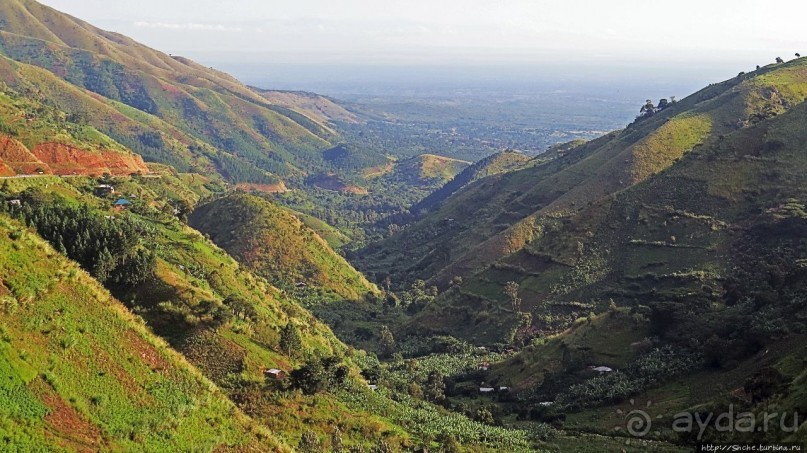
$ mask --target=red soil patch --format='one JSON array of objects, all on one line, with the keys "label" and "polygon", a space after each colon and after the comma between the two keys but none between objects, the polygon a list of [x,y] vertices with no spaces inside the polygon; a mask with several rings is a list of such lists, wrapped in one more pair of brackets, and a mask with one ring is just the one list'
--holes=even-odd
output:
[{"label": "red soil patch", "polygon": [[242,183],[237,185],[237,188],[248,191],[254,191],[266,193],[285,193],[289,191],[283,182],[281,182],[277,184],[264,184]]},{"label": "red soil patch", "polygon": [[0,159],[0,177],[13,176],[16,174],[13,170],[9,167]]},{"label": "red soil patch", "polygon": [[54,391],[52,387],[41,379],[38,378],[30,384],[31,389],[50,410],[49,414],[43,418],[48,428],[47,435],[53,437],[64,448],[81,452],[93,452],[101,450],[105,443],[102,437],[100,429],[88,421],[72,407],[68,404]]},{"label": "red soil patch", "polygon": [[155,371],[162,371],[171,368],[171,364],[167,361],[155,347],[147,342],[133,330],[127,330],[125,334],[127,342],[132,348],[135,354],[139,357]]},{"label": "red soil patch", "polygon": [[107,150],[93,151],[84,150],[67,145],[56,143],[45,143],[36,146],[32,151],[34,155],[53,169],[55,174],[62,175],[99,175],[105,173],[109,173],[113,175],[123,176],[138,172],[145,174],[150,172],[140,156],[128,152]]},{"label": "red soil patch", "polygon": [[48,165],[44,163],[27,149],[22,143],[6,135],[0,134],[0,160],[9,168],[18,174],[33,174],[40,170],[50,175],[52,172]]}]

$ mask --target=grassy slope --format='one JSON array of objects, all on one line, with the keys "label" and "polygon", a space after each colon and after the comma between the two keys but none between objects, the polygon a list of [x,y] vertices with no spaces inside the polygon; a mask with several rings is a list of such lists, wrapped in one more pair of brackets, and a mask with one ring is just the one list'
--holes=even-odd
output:
[{"label": "grassy slope", "polygon": [[403,161],[396,164],[394,172],[397,172],[400,179],[410,181],[411,184],[422,185],[445,184],[470,165],[469,162],[431,154],[423,154]]},{"label": "grassy slope", "polygon": [[0,444],[13,450],[46,449],[52,450],[141,449],[160,451],[222,448],[226,450],[286,449],[274,437],[234,408],[227,398],[194,368],[145,329],[140,322],[76,265],[63,258],[47,244],[7,217],[0,216],[0,310],[3,320],[0,348],[0,415]]},{"label": "grassy slope", "polygon": [[[141,45],[126,37],[100,30],[86,23],[29,0],[13,0],[0,5],[0,19],[4,24],[0,37],[0,52],[16,60],[42,67],[73,84],[109,99],[117,101],[171,123],[186,135],[206,143],[222,152],[238,152],[238,157],[230,156],[240,165],[254,164],[282,176],[293,176],[299,168],[308,167],[322,158],[317,151],[327,146],[327,141],[332,135],[307,117],[284,107],[272,105],[257,93],[227,75],[204,67],[185,59],[171,57]],[[251,178],[230,174],[231,179],[258,182]],[[227,166],[217,161],[217,169],[227,175]],[[194,147],[191,153],[200,154]]]},{"label": "grassy slope", "polygon": [[328,98],[314,93],[291,91],[262,90],[258,89],[259,93],[273,104],[278,105],[292,109],[301,113],[316,121],[324,127],[330,128],[329,125],[335,122],[353,124],[361,123],[357,116],[340,105]]},{"label": "grassy slope", "polygon": [[[76,118],[143,156],[146,160],[170,164],[183,171],[193,170],[207,174],[222,171],[222,162],[231,161],[234,156],[215,148],[173,126],[153,115],[74,86],[48,71],[34,66],[16,62],[2,56],[0,60],[0,74],[10,89],[34,102],[58,105],[57,109]],[[276,180],[252,165],[244,163],[254,180],[264,182],[271,182]]]},{"label": "grassy slope", "polygon": [[[744,110],[764,88],[752,82],[733,79],[698,92],[648,119],[635,123],[626,129],[570,149],[558,150],[548,162],[508,174],[485,178],[461,191],[442,204],[439,209],[416,224],[402,235],[369,250],[368,262],[379,260],[373,254],[380,249],[386,256],[382,263],[396,270],[418,274],[421,278],[437,274],[436,283],[444,284],[455,275],[466,276],[521,248],[538,234],[540,219],[549,215],[570,212],[602,197],[631,186],[666,168],[697,144],[712,140],[735,129],[737,120],[749,115]],[[436,249],[438,242],[444,251],[440,256],[429,255],[426,251]],[[418,244],[405,250],[397,249],[394,244]],[[447,217],[457,221],[450,225],[444,223]]]},{"label": "grassy slope", "polygon": [[[23,96],[12,89],[0,94],[0,138],[4,144],[3,148],[0,152],[0,161],[4,161],[19,174],[32,174],[38,169],[67,173],[73,172],[84,173],[88,172],[125,174],[148,171],[142,159],[117,142],[90,125],[82,124],[59,109],[49,106],[44,99],[34,96]],[[48,148],[55,152],[43,152]]]},{"label": "grassy slope", "polygon": [[[153,280],[120,295],[120,299],[142,316],[151,328],[166,339],[207,377],[213,381],[252,418],[291,445],[296,445],[303,432],[312,431],[327,443],[335,427],[340,427],[345,445],[371,448],[383,439],[393,446],[412,446],[441,432],[483,451],[503,444],[525,446],[525,434],[483,426],[456,414],[450,415],[437,412],[434,406],[414,401],[397,402],[384,393],[371,392],[358,374],[357,363],[367,362],[363,352],[350,349],[338,341],[327,327],[285,294],[239,266],[232,258],[196,232],[164,214],[165,204],[187,195],[189,203],[207,193],[198,176],[175,174],[163,168],[155,168],[162,177],[132,178],[114,178],[112,182],[119,192],[132,194],[135,205],[129,213],[115,213],[117,221],[146,222],[154,228],[149,243],[157,255],[157,267]],[[282,391],[264,382],[262,370],[271,366],[291,370],[313,355],[329,356],[334,353],[350,367],[351,378],[344,388],[308,397],[296,391]],[[11,193],[35,187],[102,211],[109,209],[110,200],[91,195],[95,183],[91,179],[44,177],[10,181],[1,189]],[[207,327],[205,315],[194,314],[202,305],[221,305],[226,298],[235,295],[256,309],[251,320],[234,319],[218,328]],[[280,329],[290,322],[296,324],[302,336],[304,352],[294,358],[281,353],[278,345]],[[195,185],[181,186],[188,180],[195,181]]]},{"label": "grassy slope", "polygon": [[411,211],[414,213],[424,212],[433,210],[446,199],[464,187],[473,182],[484,177],[496,174],[514,170],[525,165],[531,159],[527,156],[519,153],[506,151],[493,155],[474,163],[463,170],[448,181],[439,189],[430,194],[421,201],[412,207]]},{"label": "grassy slope", "polygon": [[[609,294],[622,282],[648,285],[646,275],[650,272],[663,280],[653,285],[659,288],[691,288],[701,284],[700,274],[719,277],[728,273],[731,262],[729,251],[737,230],[751,226],[758,212],[775,207],[791,198],[804,199],[804,173],[807,162],[803,157],[803,122],[807,113],[804,105],[798,105],[783,114],[709,142],[687,156],[667,171],[608,200],[604,200],[562,220],[545,224],[542,238],[526,246],[520,254],[512,255],[502,262],[504,269],[490,269],[480,274],[478,280],[502,284],[509,279],[523,283],[522,291],[525,302],[533,309],[547,299],[565,300]],[[807,76],[806,65],[801,61],[781,70],[785,72],[801,72]],[[498,298],[497,294],[489,292],[485,294]]]},{"label": "grassy slope", "polygon": [[[312,431],[326,440],[337,425],[342,431],[345,444],[371,446],[383,437],[393,444],[409,443],[410,435],[387,418],[378,416],[351,402],[353,398],[368,392],[350,358],[344,358],[351,365],[352,397],[347,401],[328,393],[307,397],[297,392],[280,392],[264,385],[263,369],[274,367],[290,370],[299,365],[310,355],[345,357],[349,349],[337,340],[328,328],[295,302],[263,280],[244,270],[228,255],[193,230],[158,212],[168,200],[159,194],[170,194],[174,200],[180,193],[174,188],[180,184],[180,178],[164,176],[160,178],[117,178],[113,182],[119,192],[136,195],[132,199],[149,206],[149,214],[117,213],[118,221],[146,221],[155,228],[152,246],[157,254],[157,266],[153,280],[120,295],[121,300],[141,314],[151,328],[166,339],[207,377],[220,386],[248,415],[291,445],[296,445],[304,431]],[[109,209],[109,201],[91,196],[93,181],[80,179],[37,178],[26,180],[14,180],[4,189],[13,192],[33,186],[103,211]],[[256,318],[246,321],[237,319],[217,329],[206,328],[203,319],[191,314],[200,304],[212,302],[218,305],[234,294],[254,307]],[[278,345],[280,329],[290,322],[299,326],[305,352],[296,358],[281,353]],[[387,406],[385,414],[400,423],[405,409],[388,399],[381,399],[380,404]]]},{"label": "grassy slope", "polygon": [[197,209],[191,217],[191,225],[210,235],[212,239],[248,267],[279,285],[291,288],[298,282],[305,282],[310,285],[319,287],[341,298],[356,300],[362,299],[367,293],[375,293],[379,291],[340,256],[333,251],[325,241],[290,212],[258,197],[236,194],[214,201]]}]

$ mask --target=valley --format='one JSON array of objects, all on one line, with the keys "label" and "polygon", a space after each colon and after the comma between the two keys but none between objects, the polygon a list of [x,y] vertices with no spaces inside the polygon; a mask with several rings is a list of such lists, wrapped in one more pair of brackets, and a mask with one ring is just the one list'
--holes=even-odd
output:
[{"label": "valley", "polygon": [[[0,12],[0,451],[602,452],[687,452],[704,442],[804,445],[807,440],[807,304],[807,58],[780,59],[680,97],[627,105],[577,93],[545,92],[526,97],[488,92],[346,94],[344,98],[250,86],[228,74],[97,27],[32,0],[6,0]],[[737,417],[736,429],[724,430],[719,423],[681,426],[682,417]],[[749,421],[765,420],[764,429],[739,429]],[[769,428],[768,419],[774,411],[782,420]]]}]

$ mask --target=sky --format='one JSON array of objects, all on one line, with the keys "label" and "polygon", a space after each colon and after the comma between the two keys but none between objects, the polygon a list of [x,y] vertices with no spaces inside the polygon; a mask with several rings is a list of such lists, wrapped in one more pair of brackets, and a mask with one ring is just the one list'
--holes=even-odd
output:
[{"label": "sky", "polygon": [[298,77],[305,66],[321,68],[380,67],[511,67],[545,65],[560,72],[565,68],[595,67],[626,74],[632,71],[659,72],[675,67],[679,77],[701,78],[725,73],[726,77],[773,60],[776,56],[791,57],[798,51],[807,54],[803,24],[807,11],[807,2],[790,0],[443,0],[101,0],[40,0],[41,2],[88,21],[104,29],[121,32],[157,49],[248,73],[271,65],[279,75],[283,68],[294,68]]}]

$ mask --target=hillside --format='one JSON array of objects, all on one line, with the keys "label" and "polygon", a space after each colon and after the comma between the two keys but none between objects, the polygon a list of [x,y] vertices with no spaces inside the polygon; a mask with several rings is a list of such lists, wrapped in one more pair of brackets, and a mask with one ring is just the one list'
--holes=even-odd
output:
[{"label": "hillside", "polygon": [[0,436],[4,450],[92,451],[97,450],[181,450],[198,449],[232,451],[270,449],[292,451],[266,430],[237,410],[227,398],[183,358],[158,339],[92,278],[75,264],[64,259],[49,245],[29,232],[19,223],[0,214],[0,305],[3,321],[0,331]]},{"label": "hillside", "polygon": [[[721,136],[709,138],[665,170],[615,194],[567,211],[533,217],[534,236],[484,269],[464,280],[461,288],[445,293],[442,299],[419,314],[411,326],[422,334],[424,329],[485,342],[513,341],[523,335],[550,335],[570,327],[576,321],[607,310],[609,304],[627,309],[638,318],[649,321],[645,328],[628,331],[620,355],[630,351],[625,345],[653,337],[655,344],[691,348],[706,356],[714,368],[729,369],[765,347],[802,332],[803,306],[792,303],[804,290],[800,264],[807,252],[799,242],[805,186],[804,129],[797,126],[807,120],[804,85],[794,81],[807,80],[807,64],[800,60],[750,75],[744,80],[728,82],[738,93],[759,88],[768,93],[788,93],[787,108],[754,119]],[[519,312],[529,314],[529,325],[524,327],[504,289],[508,281],[518,284]],[[614,356],[599,359],[609,366],[625,366]],[[741,97],[718,90],[731,99]],[[603,346],[616,346],[610,338]],[[720,101],[720,94],[710,102]]]},{"label": "hillside", "polygon": [[339,104],[328,98],[314,93],[295,91],[264,90],[255,88],[259,93],[273,104],[292,109],[297,111],[320,123],[321,125],[329,127],[336,123],[360,124],[361,120],[353,113],[349,111]]},{"label": "hillside", "polygon": [[289,211],[261,198],[243,194],[234,194],[201,206],[190,216],[190,225],[209,235],[212,240],[245,265],[277,286],[290,289],[303,284],[323,291],[337,297],[352,300],[361,300],[369,294],[377,294],[378,290],[329,246],[327,242]]},{"label": "hillside", "polygon": [[53,107],[48,106],[42,99],[23,95],[7,88],[0,96],[0,161],[6,169],[4,177],[20,174],[99,175],[103,174],[124,175],[150,172],[141,158],[90,125],[79,123],[75,118]]},{"label": "hillside", "polygon": [[[232,181],[261,183],[276,182],[273,178],[293,179],[322,163],[321,150],[327,148],[334,134],[326,125],[305,115],[309,105],[295,106],[294,100],[307,101],[306,96],[286,97],[278,104],[273,104],[259,93],[223,73],[204,67],[184,58],[170,56],[149,48],[121,35],[104,31],[31,0],[9,0],[0,5],[0,54],[25,65],[21,66],[8,61],[0,62],[0,74],[5,82],[14,88],[24,85],[53,99],[66,113],[76,116],[150,160],[199,170],[212,168]],[[27,64],[42,68],[48,72],[33,71]],[[65,88],[65,82],[81,90]]]},{"label": "hillside", "polygon": [[803,100],[803,84],[799,82],[804,70],[804,60],[798,60],[784,65],[770,66],[753,73],[710,86],[625,129],[586,143],[557,151],[547,162],[517,171],[483,178],[458,192],[441,204],[439,208],[398,235],[368,248],[360,259],[359,267],[371,271],[383,268],[405,280],[420,278],[429,279],[443,287],[455,276],[468,277],[541,237],[544,222],[571,214],[662,172],[698,145],[707,146],[758,122],[763,118],[780,113]]},{"label": "hillside", "polygon": [[[485,451],[505,448],[511,451],[526,450],[532,441],[525,431],[489,426],[468,419],[465,415],[443,411],[424,399],[409,397],[406,387],[382,385],[376,392],[368,388],[365,376],[376,376],[381,366],[375,357],[348,347],[335,338],[331,330],[300,305],[301,297],[313,296],[311,302],[320,303],[323,295],[278,290],[180,221],[190,207],[217,186],[202,176],[178,174],[167,168],[152,165],[152,177],[110,177],[100,179],[131,199],[128,210],[114,208],[115,194],[97,192],[98,179],[48,177],[5,179],[0,186],[0,208],[27,222],[31,229],[46,237],[56,250],[48,259],[57,259],[61,253],[74,259],[144,321],[150,330],[162,337],[258,425],[286,444],[294,446],[311,433],[326,449],[337,441],[348,448],[375,448],[410,449],[419,445],[437,448],[449,441]],[[291,372],[291,378],[278,382],[266,378],[263,370],[274,367]],[[16,234],[0,235],[0,245],[15,242]],[[36,263],[51,275],[61,276],[44,261]],[[8,272],[16,278],[25,278],[30,272],[17,273],[14,266]],[[87,323],[95,322],[92,313],[86,313]],[[107,347],[115,347],[117,340],[111,337]],[[33,342],[31,348],[39,353],[40,346]],[[292,215],[281,208],[283,218]]]},{"label": "hillside", "polygon": [[413,206],[410,210],[414,213],[427,212],[434,209],[446,199],[469,184],[484,177],[514,170],[525,165],[531,159],[523,154],[514,152],[504,151],[485,158],[466,167],[460,172],[456,174],[441,187]]},{"label": "hillside", "polygon": [[[395,329],[396,339],[451,336],[496,350],[511,348],[519,352],[482,371],[458,374],[453,402],[463,401],[476,385],[508,386],[517,394],[511,399],[499,398],[491,411],[515,422],[527,420],[552,423],[566,430],[624,435],[626,415],[639,406],[653,417],[653,431],[645,437],[690,446],[698,442],[759,441],[760,435],[705,428],[701,437],[672,431],[673,413],[724,413],[732,408],[760,416],[772,407],[801,415],[805,409],[804,379],[805,283],[804,279],[807,166],[805,155],[807,108],[807,58],[770,66],[708,88],[595,141],[558,148],[530,167],[481,179],[445,199],[434,212],[383,242],[367,249],[361,263],[381,276],[386,268],[401,287],[419,277],[447,288],[435,300],[414,310],[414,316]],[[763,436],[766,441],[804,441],[804,427],[797,423],[792,430],[775,429]]]},{"label": "hillside", "polygon": [[403,181],[416,186],[432,186],[446,183],[460,173],[472,163],[451,158],[430,154],[421,154],[421,155],[406,159],[396,163],[393,177],[398,180]]}]

